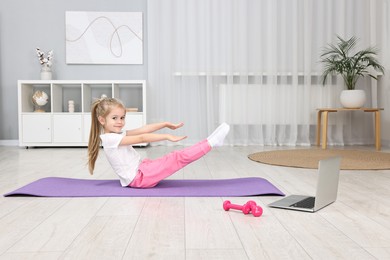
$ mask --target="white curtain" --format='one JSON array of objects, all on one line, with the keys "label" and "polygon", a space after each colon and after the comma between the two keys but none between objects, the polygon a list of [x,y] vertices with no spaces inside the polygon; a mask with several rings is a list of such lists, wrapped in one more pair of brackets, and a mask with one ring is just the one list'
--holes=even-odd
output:
[{"label": "white curtain", "polygon": [[[389,0],[181,0],[148,0],[147,26],[148,30],[148,122],[168,121],[185,122],[185,127],[178,132],[189,136],[182,144],[191,144],[203,139],[220,123],[225,121],[232,126],[226,143],[233,145],[309,145],[315,142],[317,107],[339,107],[339,95],[343,87],[342,79],[336,76],[323,87],[320,82],[321,66],[319,62],[321,50],[329,43],[335,43],[336,35],[346,38],[357,36],[360,40],[357,46],[364,48],[374,44],[381,50],[379,58],[385,66],[389,64],[389,51],[390,43],[389,20]],[[328,143],[333,145],[356,144],[372,144],[374,140],[372,113],[354,112],[341,112],[330,115]],[[367,107],[380,105],[377,98],[380,85],[387,85],[388,80],[385,76],[377,83],[367,78],[359,81],[357,88],[366,90],[368,96]]]}]

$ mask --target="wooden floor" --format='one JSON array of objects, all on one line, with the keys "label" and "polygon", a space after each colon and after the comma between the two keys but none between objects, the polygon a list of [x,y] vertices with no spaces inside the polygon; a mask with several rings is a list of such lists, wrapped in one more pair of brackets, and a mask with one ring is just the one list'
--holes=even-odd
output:
[{"label": "wooden floor", "polygon": [[[336,202],[316,213],[308,213],[268,208],[267,204],[281,197],[277,196],[242,198],[44,198],[22,197],[0,198],[0,259],[175,259],[319,259],[390,259],[390,170],[380,171],[342,171],[340,177],[339,196]],[[89,176],[86,165],[86,148],[46,148],[27,149],[15,147],[0,147],[0,192],[3,194],[42,177],[57,176],[76,178],[114,179],[114,175],[103,154],[98,160],[95,176]],[[248,154],[259,151],[284,148],[260,147],[224,147],[213,150],[208,155],[177,173],[170,178],[196,179],[249,177],[256,176],[266,178],[287,194],[313,194],[316,183],[316,170],[279,167],[260,164],[247,159]],[[227,199],[242,205],[251,198],[264,208],[264,215],[258,218],[235,211],[224,212],[221,204]],[[155,158],[179,147],[158,147],[138,148],[143,157]],[[363,149],[374,149],[371,147],[359,147]]]}]

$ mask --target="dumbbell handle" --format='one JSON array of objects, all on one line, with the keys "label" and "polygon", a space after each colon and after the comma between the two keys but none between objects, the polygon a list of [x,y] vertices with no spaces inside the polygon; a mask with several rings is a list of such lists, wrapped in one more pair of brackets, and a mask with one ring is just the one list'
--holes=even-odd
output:
[{"label": "dumbbell handle", "polygon": [[231,202],[227,200],[227,201],[224,202],[223,205],[224,210],[227,211],[231,209],[240,210],[245,214],[248,214],[251,210],[252,207],[256,206],[256,203],[253,201],[249,201],[243,205],[232,204]]}]

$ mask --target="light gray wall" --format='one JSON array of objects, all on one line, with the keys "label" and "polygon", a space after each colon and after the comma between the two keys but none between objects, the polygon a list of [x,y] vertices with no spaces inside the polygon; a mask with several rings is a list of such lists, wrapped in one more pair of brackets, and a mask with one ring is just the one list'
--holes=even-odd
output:
[{"label": "light gray wall", "polygon": [[[40,65],[34,48],[39,47],[45,51],[54,50],[53,79],[69,80],[76,79],[88,80],[111,79],[147,79],[147,27],[146,22],[147,0],[27,0],[0,0],[0,140],[11,140],[18,139],[17,89],[17,80],[22,79],[26,80],[39,79],[40,75]],[[143,12],[144,26],[144,65],[66,65],[65,60],[65,11],[76,11]]]}]

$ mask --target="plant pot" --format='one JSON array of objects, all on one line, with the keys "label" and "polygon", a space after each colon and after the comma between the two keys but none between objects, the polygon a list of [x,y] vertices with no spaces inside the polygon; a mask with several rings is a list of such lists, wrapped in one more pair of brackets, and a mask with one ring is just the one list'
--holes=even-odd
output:
[{"label": "plant pot", "polygon": [[340,95],[340,101],[341,103],[344,108],[360,108],[364,106],[366,99],[366,94],[364,90],[343,90]]}]

